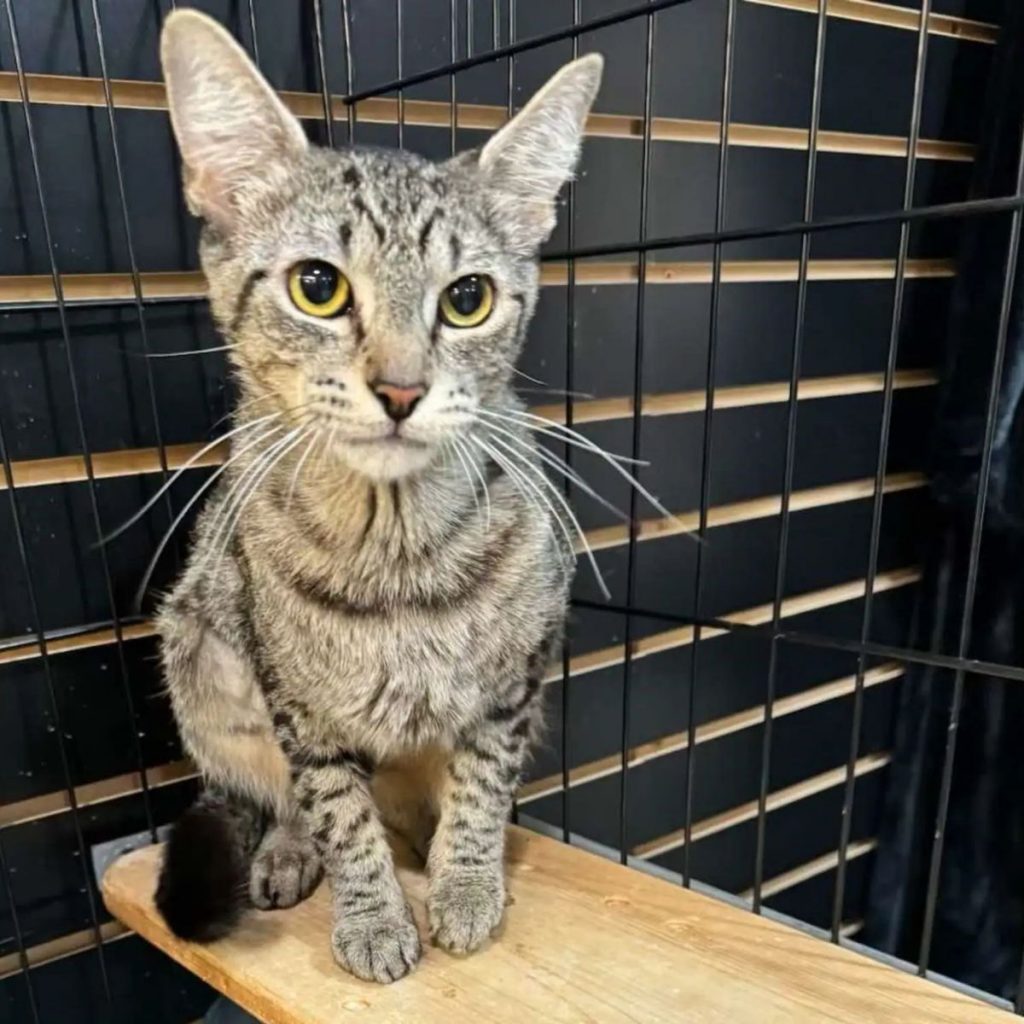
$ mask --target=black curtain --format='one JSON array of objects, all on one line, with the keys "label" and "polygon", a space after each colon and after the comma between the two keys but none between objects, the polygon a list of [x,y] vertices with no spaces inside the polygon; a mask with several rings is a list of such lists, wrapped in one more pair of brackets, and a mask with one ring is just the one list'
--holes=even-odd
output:
[{"label": "black curtain", "polygon": [[[1009,999],[1016,995],[1024,932],[1024,684],[970,673],[965,685],[930,964],[930,968]],[[1009,213],[966,219],[961,237],[957,285],[945,343],[943,380],[930,470],[933,517],[926,544],[924,585],[912,645],[920,649],[956,654],[1009,236]],[[866,943],[915,962],[919,955],[929,869],[954,681],[951,670],[909,665],[894,735],[894,759],[880,827],[880,841],[863,934]],[[970,656],[1000,664],[1024,664],[1024,297],[1024,253],[1018,264],[993,449]],[[1009,2],[980,128],[973,194],[975,198],[1014,193],[1024,111],[1024,2]]]}]

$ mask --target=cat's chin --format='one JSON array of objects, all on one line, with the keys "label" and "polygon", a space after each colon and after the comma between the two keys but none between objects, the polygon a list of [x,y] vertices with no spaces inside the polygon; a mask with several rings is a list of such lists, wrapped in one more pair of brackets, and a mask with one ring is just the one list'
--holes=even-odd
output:
[{"label": "cat's chin", "polygon": [[346,443],[339,453],[346,464],[357,473],[374,481],[391,482],[423,472],[435,458],[436,451],[433,446],[392,438],[353,444]]}]

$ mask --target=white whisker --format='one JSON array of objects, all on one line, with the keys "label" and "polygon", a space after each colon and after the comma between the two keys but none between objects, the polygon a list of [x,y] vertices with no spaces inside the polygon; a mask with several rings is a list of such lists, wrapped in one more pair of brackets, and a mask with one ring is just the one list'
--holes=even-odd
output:
[{"label": "white whisker", "polygon": [[[521,457],[509,445],[498,438],[492,438],[494,444],[501,446],[513,458],[519,458],[520,472],[529,471],[540,484],[539,488],[535,485],[537,494],[548,508],[564,532],[570,552],[574,552],[575,546],[563,520],[544,493],[545,487],[558,501],[577,532],[597,582],[606,600],[611,600],[611,593],[605,582],[585,534],[571,506],[567,500],[540,469]],[[490,453],[494,458],[498,453],[491,447]]]},{"label": "white whisker", "polygon": [[482,510],[479,496],[477,492],[476,484],[466,461],[466,457],[459,440],[458,436],[452,436],[445,445],[450,445],[461,465],[472,495],[478,521],[480,521],[482,516]]},{"label": "white whisker", "polygon": [[616,506],[602,496],[595,490],[564,460],[540,445],[532,446],[511,431],[493,424],[479,423],[486,430],[497,432],[513,441],[517,446],[538,457],[546,464],[564,476],[581,490],[623,521],[628,523],[629,517]]},{"label": "white whisker", "polygon": [[319,441],[324,435],[314,430],[309,443],[306,449],[298,460],[290,482],[285,505],[285,510],[288,511],[291,507],[293,498],[302,468]]},{"label": "white whisker", "polygon": [[221,346],[200,349],[188,350],[184,350],[162,353],[150,353],[146,354],[146,358],[152,359],[171,358],[186,356],[201,355],[232,350],[238,346],[230,344]]},{"label": "white whisker", "polygon": [[174,533],[195,504],[245,452],[280,431],[281,427],[272,427],[270,430],[254,439],[249,439],[249,443],[230,456],[195,493],[181,510],[161,539],[144,572],[141,583],[137,590],[134,602],[135,608],[139,609],[150,579],[162,554]]},{"label": "white whisker", "polygon": [[240,425],[220,436],[203,447],[186,461],[156,492],[131,518],[111,532],[100,539],[95,546],[105,545],[120,535],[141,519],[158,501],[171,486],[204,455],[231,437],[249,429],[279,418],[280,413],[274,413]]}]

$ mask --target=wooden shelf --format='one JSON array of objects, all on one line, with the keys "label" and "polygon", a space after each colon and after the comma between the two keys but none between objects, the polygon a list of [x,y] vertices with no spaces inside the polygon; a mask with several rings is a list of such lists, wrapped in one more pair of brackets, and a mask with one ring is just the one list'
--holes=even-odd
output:
[{"label": "wooden shelf", "polygon": [[[352,1019],[367,1024],[382,1022],[523,1024],[531,1021],[682,1022],[689,1024],[868,1024],[998,1024],[1006,1015],[968,997],[746,912],[521,829],[510,830],[510,891],[514,900],[502,935],[484,950],[468,958],[454,958],[429,946],[413,975],[387,988],[360,982],[336,967],[329,951],[330,907],[325,887],[294,910],[251,915],[235,936],[204,948],[184,943],[169,934],[152,903],[160,850],[153,846],[126,856],[112,866],[102,882],[106,905],[123,923],[268,1024],[335,1024]],[[422,931],[424,878],[411,870],[401,870],[403,885],[411,897]]]}]

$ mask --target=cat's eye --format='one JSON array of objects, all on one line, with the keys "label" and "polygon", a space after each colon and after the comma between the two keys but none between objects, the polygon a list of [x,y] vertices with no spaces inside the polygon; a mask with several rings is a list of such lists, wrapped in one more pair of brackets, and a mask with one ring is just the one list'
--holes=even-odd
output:
[{"label": "cat's eye", "polygon": [[450,326],[458,328],[471,328],[481,325],[491,314],[494,302],[494,289],[490,278],[482,275],[468,275],[457,280],[451,284],[442,292],[439,302],[439,314],[442,321]]},{"label": "cat's eye", "polygon": [[288,290],[292,301],[300,311],[314,317],[325,318],[340,316],[348,310],[351,300],[351,288],[347,278],[331,264],[317,260],[307,260],[294,265],[288,273]]}]

